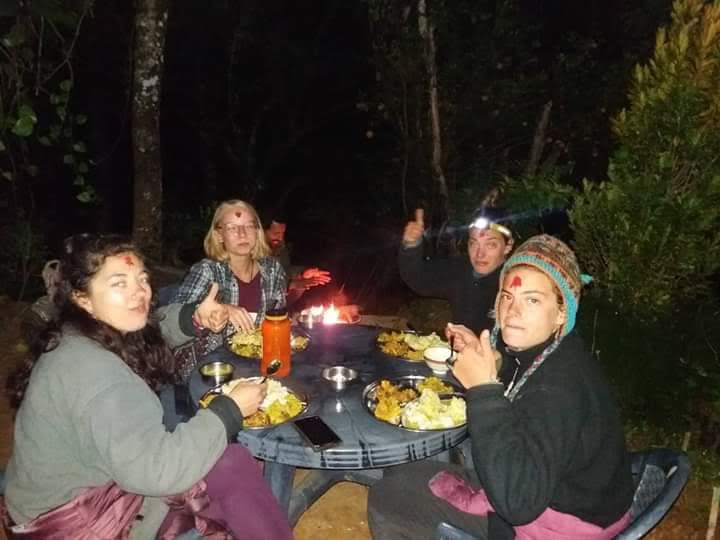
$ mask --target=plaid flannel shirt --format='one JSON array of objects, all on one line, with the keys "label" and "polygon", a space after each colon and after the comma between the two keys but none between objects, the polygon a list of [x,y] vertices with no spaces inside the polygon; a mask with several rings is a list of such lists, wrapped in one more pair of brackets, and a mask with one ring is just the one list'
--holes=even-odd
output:
[{"label": "plaid flannel shirt", "polygon": [[[184,304],[203,301],[213,282],[217,282],[219,286],[218,301],[224,304],[239,305],[239,290],[237,281],[228,263],[205,258],[191,267],[171,302]],[[286,307],[287,279],[286,274],[282,266],[275,258],[267,257],[257,260],[261,278],[261,292],[260,307],[255,321],[257,325],[262,321],[267,310],[274,307]],[[201,336],[175,351],[176,357],[183,357],[184,367],[181,367],[183,379],[187,378],[199,359],[224,344],[236,329],[229,323],[220,333],[213,333],[206,330]],[[187,350],[192,348],[192,358],[184,358],[191,351]]]}]

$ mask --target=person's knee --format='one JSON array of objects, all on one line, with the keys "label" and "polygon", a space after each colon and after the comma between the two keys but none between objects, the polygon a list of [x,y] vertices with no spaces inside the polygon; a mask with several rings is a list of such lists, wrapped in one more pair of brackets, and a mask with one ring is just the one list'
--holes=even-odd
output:
[{"label": "person's knee", "polygon": [[[215,471],[230,473],[238,468],[238,464],[254,460],[245,447],[237,443],[230,443],[226,448],[214,466]],[[258,471],[261,471],[260,467],[258,465]]]}]

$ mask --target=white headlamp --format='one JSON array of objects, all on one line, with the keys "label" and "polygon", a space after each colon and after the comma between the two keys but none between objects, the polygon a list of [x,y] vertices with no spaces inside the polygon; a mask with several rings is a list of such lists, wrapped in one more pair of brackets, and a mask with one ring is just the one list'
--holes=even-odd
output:
[{"label": "white headlamp", "polygon": [[469,228],[486,229],[493,230],[498,232],[504,236],[508,239],[512,239],[512,233],[508,228],[504,226],[490,221],[484,217],[478,217],[470,224]]}]

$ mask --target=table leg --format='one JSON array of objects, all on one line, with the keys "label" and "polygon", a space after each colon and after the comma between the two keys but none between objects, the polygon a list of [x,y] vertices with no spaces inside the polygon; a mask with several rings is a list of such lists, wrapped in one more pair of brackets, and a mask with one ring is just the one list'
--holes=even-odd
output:
[{"label": "table leg", "polygon": [[466,469],[470,470],[474,470],[474,463],[472,453],[472,447],[470,439],[468,438],[458,445],[451,449],[450,454],[450,462],[461,466]]},{"label": "table leg", "polygon": [[289,508],[293,487],[293,482],[296,468],[294,466],[282,464],[276,462],[266,461],[264,464],[264,478],[268,483],[281,508],[287,512]]}]

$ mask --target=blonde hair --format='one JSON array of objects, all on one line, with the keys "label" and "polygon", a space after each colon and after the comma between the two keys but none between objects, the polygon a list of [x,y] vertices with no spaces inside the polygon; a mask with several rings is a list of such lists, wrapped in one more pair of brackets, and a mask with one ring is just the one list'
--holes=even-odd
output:
[{"label": "blonde hair", "polygon": [[251,216],[256,226],[256,243],[251,253],[251,259],[256,260],[268,256],[271,252],[266,240],[261,221],[257,212],[253,206],[246,202],[238,199],[233,199],[222,202],[216,209],[211,222],[210,227],[205,236],[204,241],[204,250],[208,258],[221,262],[225,262],[229,260],[229,255],[224,246],[218,239],[214,233],[218,230],[220,219],[225,216],[228,211],[234,208],[248,212]]}]

